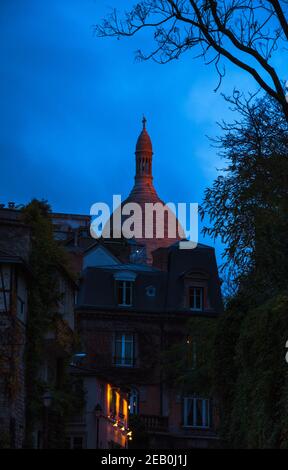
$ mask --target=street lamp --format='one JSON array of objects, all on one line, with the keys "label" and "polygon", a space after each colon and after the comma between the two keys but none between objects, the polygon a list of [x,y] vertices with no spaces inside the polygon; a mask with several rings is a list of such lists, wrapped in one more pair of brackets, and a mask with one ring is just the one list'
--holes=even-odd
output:
[{"label": "street lamp", "polygon": [[42,397],[44,408],[44,415],[43,434],[43,447],[44,449],[48,449],[48,438],[49,418],[49,407],[51,406],[52,400],[52,396],[50,391],[46,390]]},{"label": "street lamp", "polygon": [[99,403],[95,406],[94,411],[96,419],[96,449],[99,449],[99,424],[100,418],[102,415],[102,408],[100,404]]}]

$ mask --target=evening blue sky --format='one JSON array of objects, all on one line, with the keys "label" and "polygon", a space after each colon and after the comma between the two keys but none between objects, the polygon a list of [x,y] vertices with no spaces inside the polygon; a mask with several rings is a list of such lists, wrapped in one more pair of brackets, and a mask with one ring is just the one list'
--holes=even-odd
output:
[{"label": "evening blue sky", "polygon": [[[51,0],[44,2],[37,0],[0,0],[1,76],[0,97],[1,101],[0,150],[1,165],[0,174],[0,202],[26,203],[34,197],[48,199],[54,211],[74,213],[89,213],[90,207],[96,200],[111,203],[113,193],[127,196],[133,184],[134,172],[134,150],[144,112],[148,120],[147,127],[152,139],[154,151],[153,169],[155,186],[160,197],[167,202],[200,202],[205,188],[210,185],[217,174],[216,168],[224,165],[206,138],[219,132],[215,121],[231,117],[223,98],[212,91],[218,83],[213,67],[205,67],[200,60],[194,61],[189,53],[178,61],[162,66],[152,62],[136,62],[134,52],[141,46],[149,48],[146,35],[127,40],[99,39],[93,35],[93,25],[103,17],[110,6],[123,7],[131,5],[132,1],[106,0]],[[254,83],[243,72],[229,68],[221,92],[231,93],[235,85],[242,89],[255,89]]]}]

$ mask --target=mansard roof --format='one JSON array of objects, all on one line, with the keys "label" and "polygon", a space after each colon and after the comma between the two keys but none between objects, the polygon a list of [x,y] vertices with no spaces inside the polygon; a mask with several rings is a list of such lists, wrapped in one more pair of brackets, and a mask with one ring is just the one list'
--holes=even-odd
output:
[{"label": "mansard roof", "polygon": [[[176,246],[168,248],[162,248],[156,251],[156,255],[153,266],[129,263],[123,263],[107,266],[89,266],[82,273],[77,309],[82,311],[86,309],[90,311],[110,310],[115,311],[119,310],[123,311],[123,307],[117,305],[115,293],[115,281],[119,272],[135,273],[133,284],[133,293],[134,297],[133,306],[126,308],[126,311],[133,312],[175,313],[188,311],[183,304],[183,300],[186,294],[186,281],[199,276],[199,280],[207,283],[211,308],[205,313],[214,315],[222,312],[223,308],[219,279],[214,248],[206,246],[204,250],[202,245],[193,250],[181,250]],[[165,262],[161,265],[156,261],[160,251],[161,258],[166,258]],[[148,291],[153,286],[155,295],[149,295]]]}]

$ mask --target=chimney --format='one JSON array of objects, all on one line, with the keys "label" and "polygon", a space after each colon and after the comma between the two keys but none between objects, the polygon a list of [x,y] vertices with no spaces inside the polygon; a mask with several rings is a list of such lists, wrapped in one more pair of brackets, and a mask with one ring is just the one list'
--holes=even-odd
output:
[{"label": "chimney", "polygon": [[153,260],[152,266],[161,270],[162,271],[168,271],[168,262],[169,250],[166,248],[158,248],[158,249],[152,252]]}]

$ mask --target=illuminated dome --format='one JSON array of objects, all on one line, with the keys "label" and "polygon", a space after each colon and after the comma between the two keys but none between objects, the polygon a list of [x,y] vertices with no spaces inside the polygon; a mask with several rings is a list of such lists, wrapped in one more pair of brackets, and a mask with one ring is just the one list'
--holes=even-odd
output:
[{"label": "illuminated dome", "polygon": [[[145,216],[145,209],[147,212],[147,204],[157,204],[160,209],[160,213],[165,204],[159,197],[153,185],[152,166],[152,157],[153,155],[151,139],[146,129],[146,119],[143,117],[143,128],[138,138],[136,146],[136,166],[135,183],[128,197],[113,214],[110,219],[110,232],[112,232],[113,221],[117,232],[121,234],[121,227],[124,238],[130,238],[125,228],[125,221],[127,222],[126,229],[128,225],[128,221],[133,213],[135,224],[132,224],[132,228],[135,232],[134,240],[141,245],[145,246],[146,250],[146,259],[147,263],[152,263],[152,251],[162,247],[167,247],[184,238],[185,234],[176,216],[170,209],[165,212],[162,233],[161,230],[161,225],[156,224],[155,215],[148,220]],[[142,208],[142,214],[131,212],[128,203],[136,203]],[[127,215],[120,215],[125,205],[127,209]],[[136,234],[138,226],[140,230]],[[150,234],[149,239],[146,233]]]}]

